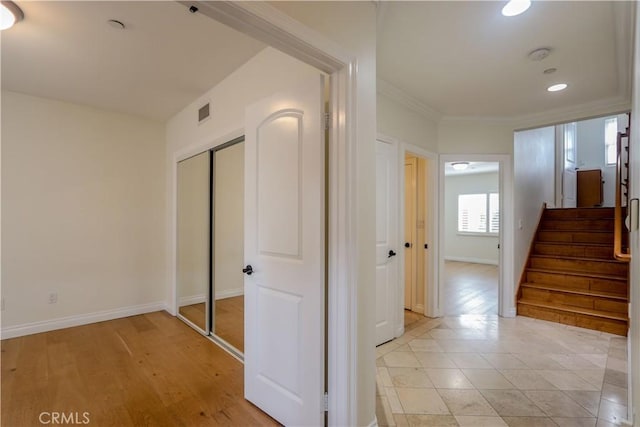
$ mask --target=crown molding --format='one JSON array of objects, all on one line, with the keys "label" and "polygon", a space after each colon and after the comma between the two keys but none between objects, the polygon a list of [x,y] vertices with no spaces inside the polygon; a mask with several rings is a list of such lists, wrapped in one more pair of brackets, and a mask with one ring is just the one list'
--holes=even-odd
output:
[{"label": "crown molding", "polygon": [[421,101],[403,91],[387,81],[379,78],[377,80],[377,93],[388,97],[415,112],[432,121],[437,122],[443,117],[442,113],[425,104]]}]

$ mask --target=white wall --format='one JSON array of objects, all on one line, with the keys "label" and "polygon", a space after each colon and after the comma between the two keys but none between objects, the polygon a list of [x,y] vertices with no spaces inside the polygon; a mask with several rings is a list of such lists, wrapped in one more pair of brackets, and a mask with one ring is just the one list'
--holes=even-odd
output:
[{"label": "white wall", "polygon": [[[140,310],[157,310],[163,308],[166,294],[165,251],[166,198],[164,159],[164,130],[162,124],[144,119],[68,103],[2,91],[2,295],[7,305],[2,314],[3,339],[9,327],[16,333],[34,333],[34,328],[19,329],[26,324],[45,322],[36,326],[42,330],[48,329],[47,323],[71,316],[87,316],[106,311],[101,319],[135,306]],[[58,292],[57,304],[48,304],[49,292]],[[65,324],[57,323],[55,327],[68,326],[74,322],[67,318]]]},{"label": "white wall", "polygon": [[507,120],[491,120],[452,118],[443,118],[438,125],[438,152],[442,154],[511,154],[513,151],[513,127]]},{"label": "white wall", "polygon": [[613,207],[615,203],[615,165],[606,166],[604,136],[604,123],[608,116],[594,119],[581,121],[577,122],[577,167],[582,170],[600,169],[602,172],[604,182],[603,186],[603,206]]},{"label": "white wall", "polygon": [[244,143],[239,143],[216,152],[214,167],[214,257],[213,261],[214,271],[214,292],[216,300],[244,294],[244,275],[242,271],[244,264]]},{"label": "white wall", "polygon": [[444,185],[445,233],[445,259],[450,260],[498,265],[499,251],[497,247],[499,242],[499,236],[462,235],[457,233],[458,210],[458,198],[459,194],[494,193],[499,192],[499,176],[497,172],[489,173],[461,175],[446,176]]},{"label": "white wall", "polygon": [[383,94],[377,93],[377,130],[382,134],[420,147],[431,152],[437,152],[438,147],[437,140],[437,123],[402,105],[393,99]]},{"label": "white wall", "polygon": [[555,126],[516,132],[514,140],[514,224],[515,228],[514,237],[514,286],[518,286],[527,258],[530,246],[536,231],[543,203],[554,206],[555,193]]}]

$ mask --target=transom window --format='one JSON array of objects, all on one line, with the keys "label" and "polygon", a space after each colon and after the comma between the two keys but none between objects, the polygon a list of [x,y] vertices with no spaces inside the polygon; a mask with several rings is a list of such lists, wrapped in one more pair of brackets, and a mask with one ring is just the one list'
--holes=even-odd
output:
[{"label": "transom window", "polygon": [[458,232],[466,234],[498,234],[500,222],[499,197],[499,193],[479,193],[477,194],[462,194],[458,196]]}]

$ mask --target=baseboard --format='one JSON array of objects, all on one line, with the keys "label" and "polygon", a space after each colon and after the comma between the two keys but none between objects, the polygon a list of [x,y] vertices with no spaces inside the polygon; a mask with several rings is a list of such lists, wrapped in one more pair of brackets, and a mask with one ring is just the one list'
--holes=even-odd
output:
[{"label": "baseboard", "polygon": [[215,292],[215,299],[217,300],[234,297],[244,295],[244,291],[243,287],[238,289],[232,289],[219,292]]},{"label": "baseboard", "polygon": [[445,256],[445,261],[452,261],[472,263],[482,264],[495,265],[499,265],[498,261],[496,260],[478,258],[470,257],[455,257]]},{"label": "baseboard", "polygon": [[164,301],[152,303],[144,304],[116,309],[65,317],[44,321],[35,322],[1,328],[0,339],[6,339],[72,327],[105,321],[163,310],[168,310],[167,304]]},{"label": "baseboard", "polygon": [[200,295],[196,295],[187,297],[180,297],[179,300],[179,306],[181,307],[189,305],[204,303],[205,303],[207,298],[205,294],[198,294]]},{"label": "baseboard", "polygon": [[511,318],[516,317],[517,313],[517,311],[515,307],[513,307],[508,309],[504,312],[502,317],[509,318]]},{"label": "baseboard", "polygon": [[378,427],[378,425],[377,416],[374,416],[374,420],[367,426],[369,427]]}]

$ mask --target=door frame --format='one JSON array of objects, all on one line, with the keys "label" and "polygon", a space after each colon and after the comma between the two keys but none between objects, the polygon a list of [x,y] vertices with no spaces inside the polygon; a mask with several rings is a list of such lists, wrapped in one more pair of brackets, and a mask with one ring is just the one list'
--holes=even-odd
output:
[{"label": "door frame", "polygon": [[[357,177],[358,166],[357,131],[357,86],[358,68],[357,57],[331,41],[268,4],[260,2],[222,2],[178,1],[187,7],[196,6],[200,13],[269,45],[330,75],[330,116],[332,125],[329,130],[329,155],[327,169],[328,260],[327,271],[328,293],[327,343],[328,413],[328,425],[354,425],[358,423],[358,401],[369,397],[367,391],[360,392],[362,380],[358,381],[358,354],[364,340],[370,340],[373,353],[373,334],[358,334],[358,261],[359,255]],[[169,186],[172,190],[169,230],[169,266],[172,289],[168,309],[174,316],[176,311],[176,213],[177,209],[176,190],[177,160],[191,153],[203,151],[224,140],[228,141],[242,134],[241,129],[221,138],[190,146],[174,156]]]},{"label": "door frame", "polygon": [[[499,259],[499,270],[498,315],[502,317],[515,317],[516,313],[515,300],[515,288],[513,278],[513,241],[514,229],[512,156],[501,154],[441,154],[439,164],[439,213],[440,223],[444,224],[445,163],[460,161],[471,161],[494,162],[499,163],[500,222],[500,231],[499,242],[500,246]],[[444,315],[442,308],[444,304],[442,290],[445,279],[443,246],[445,241],[445,235],[444,227],[439,227],[439,240],[442,244],[438,259],[439,273],[439,279],[436,285],[429,290],[435,294],[434,301],[438,305],[432,308],[438,317]]]}]

